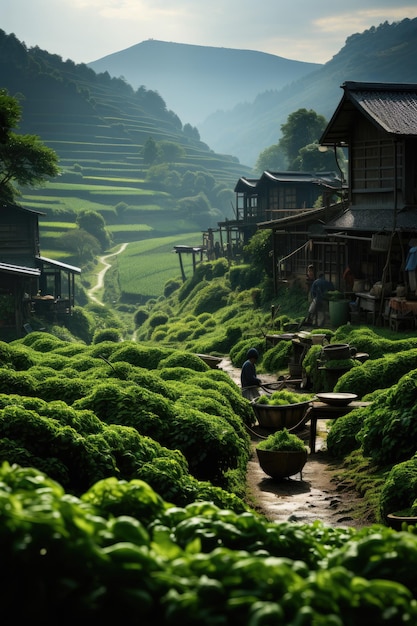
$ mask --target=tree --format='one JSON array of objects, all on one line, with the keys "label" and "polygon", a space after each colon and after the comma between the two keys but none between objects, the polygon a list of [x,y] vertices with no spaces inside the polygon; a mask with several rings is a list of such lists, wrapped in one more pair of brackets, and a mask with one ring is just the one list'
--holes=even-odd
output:
[{"label": "tree", "polygon": [[184,158],[186,153],[184,148],[179,144],[175,142],[163,140],[163,141],[158,142],[158,147],[161,153],[161,158],[163,162],[172,163],[180,161]]},{"label": "tree", "polygon": [[189,123],[186,123],[183,128],[184,135],[194,140],[199,141],[200,141],[200,135],[198,130],[196,127],[192,127]]},{"label": "tree", "polygon": [[283,147],[279,144],[275,144],[262,151],[258,157],[255,167],[256,171],[259,173],[266,171],[286,171],[288,163],[286,157]]},{"label": "tree", "polygon": [[76,220],[77,226],[91,235],[98,241],[102,250],[106,250],[111,244],[111,238],[105,227],[105,220],[98,212],[90,210],[83,210],[78,213]]},{"label": "tree", "polygon": [[54,177],[59,173],[58,162],[58,157],[54,150],[44,145],[38,136],[32,135],[19,135],[11,130],[17,126],[21,118],[21,108],[16,98],[10,96],[3,89],[0,93],[0,198],[11,202],[20,194],[15,184],[23,186],[34,186],[43,184],[50,177]]},{"label": "tree", "polygon": [[154,137],[149,137],[146,141],[143,147],[142,152],[143,160],[146,165],[151,165],[157,162],[159,157],[159,152],[157,144],[153,138]]},{"label": "tree", "polygon": [[314,111],[303,108],[289,115],[286,122],[281,126],[282,136],[278,144],[284,153],[288,161],[288,170],[297,170],[297,158],[301,149],[306,146],[317,142],[324,130],[327,123],[325,118]]},{"label": "tree", "polygon": [[338,171],[342,170],[344,179],[346,177],[346,160],[342,149],[338,147],[336,152],[337,156],[337,161],[334,151],[330,149],[323,152],[320,152],[318,143],[317,142],[305,146],[299,150],[299,154],[294,163],[297,165],[296,170],[301,171],[317,172],[324,171]]},{"label": "tree", "polygon": [[63,248],[73,253],[77,260],[81,264],[85,264],[94,259],[100,252],[100,243],[93,235],[82,229],[78,228],[69,231],[60,236],[60,242]]}]

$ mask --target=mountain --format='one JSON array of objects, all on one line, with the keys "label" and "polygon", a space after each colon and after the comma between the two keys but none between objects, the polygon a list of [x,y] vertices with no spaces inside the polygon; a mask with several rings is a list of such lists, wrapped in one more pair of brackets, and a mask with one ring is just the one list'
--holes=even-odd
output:
[{"label": "mountain", "polygon": [[182,122],[197,125],[204,121],[209,115],[219,110],[227,110],[242,102],[250,102],[260,93],[271,89],[278,90],[319,68],[320,64],[296,61],[265,53],[254,51],[200,46],[160,41],[151,39],[86,64],[98,73],[107,71],[112,77],[122,77],[135,88],[142,86],[158,92],[170,108],[181,118]]},{"label": "mountain", "polygon": [[236,155],[243,163],[253,166],[260,152],[264,149],[279,142],[281,125],[287,121],[288,115],[300,108],[312,109],[329,120],[342,96],[341,85],[346,81],[389,82],[394,83],[417,83],[417,19],[406,19],[390,25],[386,22],[378,27],[374,27],[360,34],[351,35],[346,41],[345,46],[325,65],[280,90],[259,94],[252,103],[241,103],[228,112],[216,112],[198,126],[201,138],[210,137],[210,145],[218,151]]},{"label": "mountain", "polygon": [[[107,224],[116,225],[125,224],[126,228],[114,235],[124,241],[176,232],[191,232],[215,225],[219,219],[234,216],[231,204],[235,182],[242,175],[250,175],[251,171],[233,156],[217,154],[200,139],[197,129],[182,122],[173,110],[168,110],[162,97],[156,92],[141,87],[136,90],[124,80],[111,77],[107,71],[99,75],[92,69],[35,47],[29,49],[12,34],[8,35],[0,30],[0,87],[19,100],[23,111],[18,133],[36,135],[58,154],[62,175],[41,189],[23,189],[21,200],[27,207],[43,211],[50,217],[61,215],[71,222],[78,208],[89,208],[101,212]],[[144,159],[144,148],[150,139],[159,147],[158,160]],[[137,225],[137,231],[126,232],[132,223]]]},{"label": "mountain", "polygon": [[148,89],[155,89],[183,121],[197,125],[201,138],[219,153],[235,155],[243,164],[253,167],[260,152],[279,141],[281,125],[286,122],[289,114],[301,108],[312,109],[329,120],[342,95],[341,84],[346,81],[393,82],[417,82],[417,17],[390,24],[386,22],[363,32],[351,35],[340,52],[324,65],[298,62],[271,55],[243,50],[203,47],[150,40],[88,64],[92,68],[99,72],[107,71],[114,76],[122,76],[134,86],[145,84]]}]

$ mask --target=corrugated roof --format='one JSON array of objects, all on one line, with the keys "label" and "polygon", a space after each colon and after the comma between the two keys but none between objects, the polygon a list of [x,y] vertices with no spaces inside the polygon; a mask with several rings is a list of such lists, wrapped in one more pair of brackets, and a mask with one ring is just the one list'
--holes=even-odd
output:
[{"label": "corrugated roof", "polygon": [[373,124],[392,136],[417,136],[417,84],[365,83],[347,82],[342,85],[344,94],[338,106],[320,140],[321,145],[331,145],[345,143],[349,143],[351,125],[358,112],[368,118]]},{"label": "corrugated roof", "polygon": [[40,270],[36,268],[25,266],[21,266],[5,263],[0,263],[0,273],[4,273],[22,276],[35,277],[40,276]]},{"label": "corrugated roof", "polygon": [[81,274],[81,268],[64,263],[41,256],[38,257],[38,259],[44,263],[47,263],[60,269],[65,270],[66,270],[72,273]]}]

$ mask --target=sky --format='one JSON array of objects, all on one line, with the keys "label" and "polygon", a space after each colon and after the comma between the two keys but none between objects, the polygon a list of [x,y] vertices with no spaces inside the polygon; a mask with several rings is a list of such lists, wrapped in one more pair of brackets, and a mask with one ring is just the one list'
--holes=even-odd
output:
[{"label": "sky", "polygon": [[298,61],[325,63],[342,49],[347,37],[386,22],[390,23],[417,17],[417,3],[413,0],[259,0],[137,0],[0,0],[0,28],[7,34],[13,34],[29,48],[36,46],[65,60],[70,59],[76,63],[88,63],[151,39],[177,43],[259,51]]}]

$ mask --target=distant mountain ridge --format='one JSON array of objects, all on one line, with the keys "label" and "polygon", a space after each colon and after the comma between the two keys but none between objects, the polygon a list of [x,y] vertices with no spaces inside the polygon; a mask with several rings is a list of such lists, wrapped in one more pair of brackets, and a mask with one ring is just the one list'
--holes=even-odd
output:
[{"label": "distant mountain ridge", "polygon": [[150,40],[87,64],[97,72],[107,71],[116,78],[122,76],[135,87],[144,84],[146,88],[156,90],[181,119],[183,123],[189,122],[198,127],[202,140],[217,152],[236,156],[242,164],[253,167],[260,152],[279,140],[281,125],[286,122],[289,114],[301,108],[312,109],[329,119],[341,98],[341,84],[347,80],[378,82],[417,82],[417,19],[406,19],[396,23],[385,23],[349,37],[340,52],[324,65],[297,62],[261,53],[220,48],[210,48]]},{"label": "distant mountain ridge", "polygon": [[110,75],[118,78],[122,77],[136,89],[143,86],[159,93],[166,103],[168,108],[172,110],[180,117],[182,122],[197,125],[201,123],[210,115],[219,110],[229,110],[241,102],[251,102],[258,94],[272,89],[277,90],[319,68],[320,64],[296,61],[257,51],[210,47],[161,41],[150,39],[87,64],[91,68],[98,73],[107,71]]},{"label": "distant mountain ridge", "polygon": [[329,120],[336,108],[342,96],[341,85],[347,81],[383,82],[394,83],[417,83],[417,18],[412,20],[406,19],[390,25],[386,22],[378,27],[373,27],[361,34],[355,34],[348,37],[342,50],[322,67],[279,91],[259,94],[253,103],[239,105],[229,112],[215,113],[198,127],[202,140],[210,136],[210,144],[215,150],[236,155],[245,164],[253,166],[262,150],[278,142],[281,135],[281,125],[286,122],[288,115],[300,108],[312,109]]}]

